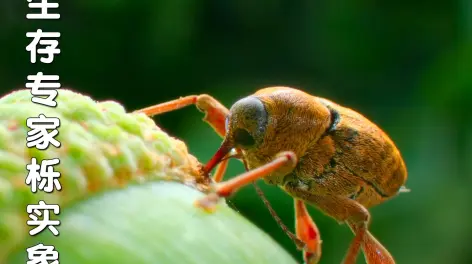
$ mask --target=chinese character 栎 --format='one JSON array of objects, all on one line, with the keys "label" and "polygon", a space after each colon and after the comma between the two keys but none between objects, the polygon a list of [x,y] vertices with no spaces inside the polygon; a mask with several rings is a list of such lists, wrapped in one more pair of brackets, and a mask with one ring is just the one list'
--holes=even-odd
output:
[{"label": "chinese character \u680e", "polygon": [[[34,39],[31,42],[25,49],[30,52],[30,59],[31,63],[36,63],[36,55],[38,54],[47,55],[47,57],[40,58],[40,61],[48,64],[53,62],[54,58],[54,54],[59,54],[61,49],[57,48],[60,42],[56,39],[50,39],[53,38],[60,38],[60,32],[43,32],[40,28],[35,32],[27,32],[26,37]],[[45,46],[44,48],[37,48],[37,44]]]},{"label": "chinese character \u680e", "polygon": [[48,148],[50,143],[56,147],[60,147],[60,142],[54,138],[59,133],[57,129],[60,125],[60,119],[56,117],[47,117],[41,113],[38,117],[33,117],[27,118],[27,127],[31,129],[27,134],[27,148],[35,147],[40,150],[44,150]]},{"label": "chinese character \u680e", "polygon": [[37,190],[37,188],[46,192],[49,193],[53,192],[55,188],[58,192],[62,188],[58,179],[61,175],[60,172],[55,171],[53,166],[59,164],[60,160],[58,158],[47,160],[49,159],[42,160],[40,165],[36,163],[36,158],[32,158],[31,163],[26,166],[27,170],[29,171],[25,182],[27,185],[31,185],[31,189],[34,194]]},{"label": "chinese character \u680e", "polygon": [[[48,205],[44,201],[40,200],[38,205],[27,205],[27,213],[29,213],[29,218],[33,220],[27,220],[27,226],[37,226],[28,232],[33,236],[41,232],[45,229],[48,228],[53,234],[57,236],[59,232],[55,226],[61,225],[59,220],[50,220],[50,211],[53,211],[53,214],[57,215],[60,213],[60,209],[59,205],[55,204]],[[37,216],[42,216],[42,219],[41,219]]]}]

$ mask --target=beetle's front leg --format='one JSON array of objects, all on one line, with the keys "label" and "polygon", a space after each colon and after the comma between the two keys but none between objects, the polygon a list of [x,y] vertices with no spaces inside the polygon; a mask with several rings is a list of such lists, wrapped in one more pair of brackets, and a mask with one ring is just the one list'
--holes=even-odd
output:
[{"label": "beetle's front leg", "polygon": [[258,168],[251,170],[231,179],[216,185],[213,192],[209,194],[201,200],[196,201],[196,206],[200,207],[208,211],[213,211],[220,198],[230,196],[240,188],[245,186],[274,172],[283,172],[283,174],[287,174],[295,168],[297,161],[296,155],[292,152],[280,152],[274,160]]},{"label": "beetle's front leg", "polygon": [[[134,111],[138,113],[143,113],[149,116],[153,116],[167,112],[177,110],[190,105],[194,105],[202,112],[206,114],[203,120],[209,124],[216,132],[221,137],[225,137],[226,134],[225,121],[229,111],[226,107],[217,100],[211,96],[206,94],[200,95],[192,95],[148,107]],[[221,181],[228,165],[228,160],[225,160],[220,163],[213,179],[217,182]]]},{"label": "beetle's front leg", "polygon": [[[275,172],[279,172],[285,175],[290,173],[295,167],[297,163],[296,155],[292,152],[280,152],[274,160],[258,168],[246,172],[225,182],[216,185],[214,192],[209,194],[202,199],[196,201],[196,206],[200,207],[208,211],[213,211],[218,201],[221,197],[228,197],[240,188],[245,186],[252,182],[269,175]],[[296,224],[297,239],[292,238],[296,242],[301,240],[304,244],[304,257],[307,264],[317,264],[321,253],[319,230],[309,215],[303,202],[299,200],[295,200]]]},{"label": "beetle's front leg", "polygon": [[294,199],[295,215],[296,232],[296,236],[305,243],[305,248],[303,251],[303,255],[305,264],[316,264],[319,262],[321,255],[321,242],[319,230],[309,214],[305,204],[302,200]]},{"label": "beetle's front leg", "polygon": [[183,97],[170,101],[137,110],[134,112],[143,113],[148,116],[152,116],[180,109],[193,104],[202,112],[205,113],[204,121],[208,123],[216,132],[216,133],[222,137],[225,137],[226,134],[225,123],[226,118],[230,111],[222,104],[217,100],[211,96],[206,94],[200,95],[192,95]]}]

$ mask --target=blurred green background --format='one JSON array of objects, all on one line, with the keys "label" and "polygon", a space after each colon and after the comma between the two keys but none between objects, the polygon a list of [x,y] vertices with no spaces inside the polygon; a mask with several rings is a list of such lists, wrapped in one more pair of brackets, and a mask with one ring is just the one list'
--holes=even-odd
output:
[{"label": "blurred green background", "polygon": [[[472,1],[373,1],[369,0],[299,1],[280,0],[200,1],[178,0],[133,1],[129,0],[89,0],[60,2],[62,19],[55,21],[27,21],[27,1],[0,0],[0,94],[25,86],[26,75],[42,71],[46,74],[60,74],[62,86],[90,95],[97,100],[113,99],[123,103],[129,111],[186,95],[209,93],[228,106],[238,99],[266,86],[282,85],[300,88],[315,95],[325,97],[358,110],[378,124],[394,139],[404,156],[409,172],[408,188],[413,191],[373,209],[372,233],[391,251],[399,264],[434,263],[472,263],[471,187],[472,183],[472,118],[468,110],[472,97]],[[191,152],[205,163],[220,144],[220,138],[201,120],[202,116],[195,108],[190,107],[154,118],[166,131],[186,141]],[[230,199],[233,207],[271,235],[299,259],[300,253],[275,223],[252,187],[247,186]],[[310,208],[322,234],[323,244],[322,263],[339,263],[353,237],[348,228]],[[31,65],[25,47],[30,43],[25,34],[38,28],[61,32],[60,52],[52,64]],[[285,224],[293,227],[292,199],[279,189],[259,183]],[[242,166],[236,161],[231,163],[228,178],[243,172]]]}]

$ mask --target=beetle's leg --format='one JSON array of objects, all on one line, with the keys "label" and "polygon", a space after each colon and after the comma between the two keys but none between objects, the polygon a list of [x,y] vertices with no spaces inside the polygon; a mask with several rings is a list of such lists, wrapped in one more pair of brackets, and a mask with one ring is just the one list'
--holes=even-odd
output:
[{"label": "beetle's leg", "polygon": [[305,264],[316,264],[319,262],[321,255],[321,242],[319,230],[309,214],[304,202],[298,199],[294,199],[295,214],[296,234],[298,238],[304,242],[306,246],[303,253]]},{"label": "beetle's leg", "polygon": [[[321,195],[314,194],[306,189],[306,185],[300,186],[288,183],[285,187],[286,191],[296,197],[303,197],[303,200],[315,206],[328,215],[340,222],[346,222],[350,224],[355,235],[355,236],[351,243],[343,263],[346,264],[355,264],[357,257],[362,246],[366,245],[366,242],[370,243],[365,246],[371,250],[375,249],[373,242],[369,236],[368,228],[370,220],[370,214],[367,209],[356,201],[343,196]],[[380,264],[395,263],[390,254],[382,254],[387,259],[384,261],[369,263],[370,264]],[[376,258],[369,257],[373,262]],[[377,245],[381,244],[377,241]],[[371,256],[374,253],[370,252]]]},{"label": "beetle's leg", "polygon": [[208,123],[216,132],[216,133],[222,137],[224,137],[226,133],[225,124],[225,119],[229,112],[229,110],[216,99],[206,94],[200,95],[192,95],[184,97],[174,100],[155,105],[135,111],[139,113],[143,113],[149,116],[152,116],[176,110],[194,104],[200,111],[205,113],[204,121]]},{"label": "beetle's leg", "polygon": [[[297,237],[297,235],[291,232],[289,229],[283,222],[272,207],[270,203],[264,194],[262,190],[257,184],[254,180],[253,182],[252,182],[257,193],[276,222],[286,234],[294,243],[299,250],[303,250],[307,248],[306,243]],[[234,155],[234,157],[239,158],[243,163],[246,170],[246,171],[250,171],[249,170],[247,163],[243,157],[242,159],[242,155],[241,150],[237,149],[236,151],[236,155]]]},{"label": "beetle's leg", "polygon": [[[292,152],[280,152],[274,160],[260,167],[242,174],[216,186],[215,191],[200,200],[196,201],[197,206],[209,211],[212,211],[220,197],[226,197],[230,195],[240,188],[248,184],[275,172],[278,172],[285,175],[291,172],[296,165],[297,161],[296,155]],[[319,232],[315,224],[309,215],[303,201],[295,200],[295,206],[297,227],[297,237],[293,237],[288,230],[284,230],[298,246],[304,246],[304,255],[306,264],[317,264],[321,253]],[[244,160],[242,160],[247,171],[247,166]],[[271,214],[278,219],[272,210]],[[271,210],[270,204],[268,207]]]},{"label": "beetle's leg", "polygon": [[[224,137],[226,135],[225,122],[226,116],[228,115],[229,111],[224,105],[214,98],[205,94],[200,95],[192,95],[155,105],[135,111],[139,113],[143,113],[148,116],[152,116],[180,109],[193,104],[202,112],[206,114],[203,120],[209,124],[216,132],[220,137]],[[228,165],[228,160],[225,160],[220,163],[214,176],[214,180],[217,182],[221,181]]]},{"label": "beetle's leg", "polygon": [[[393,258],[386,248],[367,230],[364,241],[362,246],[367,264],[396,264]],[[349,226],[354,233],[356,233],[356,225],[348,221]]]},{"label": "beetle's leg", "polygon": [[212,211],[221,197],[227,197],[234,193],[238,189],[247,185],[274,172],[280,172],[283,174],[287,174],[292,171],[296,164],[296,155],[292,152],[282,152],[272,161],[258,168],[246,172],[229,180],[216,185],[214,192],[195,202],[197,206],[209,211]]},{"label": "beetle's leg", "polygon": [[[250,183],[255,183],[256,180],[266,176],[274,172],[282,172],[282,174],[287,174],[292,171],[296,164],[296,155],[292,152],[282,152],[272,161],[256,169],[249,171],[220,184],[216,186],[215,191],[204,198],[200,200],[196,201],[196,205],[208,211],[214,210],[214,207],[220,197],[226,197],[230,195],[240,188]],[[318,259],[314,256],[318,253],[316,241],[309,241],[311,245],[307,245],[303,239],[310,239],[316,237],[318,234],[318,230],[309,216],[303,203],[295,202],[297,221],[298,219],[301,227],[297,227],[302,237],[298,237],[289,231],[274,212],[270,205],[261,192],[261,190],[255,185],[256,189],[273,216],[282,228],[300,249],[309,250],[306,254],[307,264],[316,264]],[[243,158],[242,160],[247,171],[248,170],[247,165]],[[311,248],[315,249],[312,254]]]},{"label": "beetle's leg", "polygon": [[214,176],[213,175],[213,180],[216,182],[221,182],[223,178],[226,171],[228,165],[229,159],[226,159],[224,160],[218,164],[218,166],[216,169]]}]

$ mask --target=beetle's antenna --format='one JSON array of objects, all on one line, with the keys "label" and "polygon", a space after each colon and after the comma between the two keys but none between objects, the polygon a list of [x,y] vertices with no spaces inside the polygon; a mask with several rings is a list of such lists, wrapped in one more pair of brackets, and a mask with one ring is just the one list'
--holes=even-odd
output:
[{"label": "beetle's antenna", "polygon": [[242,160],[242,154],[237,152],[238,151],[234,151],[234,148],[228,155],[221,160],[222,161],[232,158],[238,159]]},{"label": "beetle's antenna", "polygon": [[[299,250],[303,250],[306,248],[306,244],[301,240],[292,232],[289,229],[283,222],[272,207],[270,203],[263,192],[254,180],[253,184],[259,197],[260,197],[263,202],[276,222],[291,240],[292,240]],[[250,171],[249,170],[246,160],[244,159],[242,154],[240,150],[235,150],[233,151],[237,153],[233,156],[239,158],[242,162],[246,171]]]},{"label": "beetle's antenna", "polygon": [[258,185],[254,181],[253,184],[255,188],[257,193],[262,200],[265,205],[274,219],[281,228],[287,235],[295,244],[299,249],[304,249],[305,247],[305,243],[298,238],[297,237],[294,233],[289,230],[289,229],[283,222],[272,207],[270,203],[267,199],[265,195]]}]

